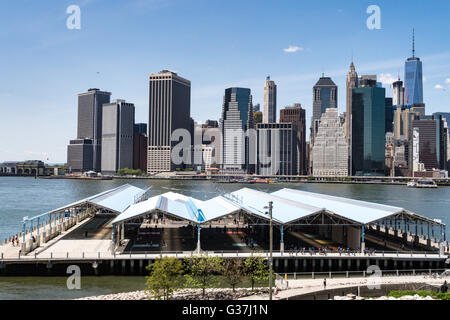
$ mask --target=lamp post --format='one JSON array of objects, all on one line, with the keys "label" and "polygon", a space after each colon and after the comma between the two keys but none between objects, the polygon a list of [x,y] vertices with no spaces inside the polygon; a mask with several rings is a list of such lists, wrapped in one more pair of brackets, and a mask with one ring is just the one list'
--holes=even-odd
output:
[{"label": "lamp post", "polygon": [[269,206],[263,207],[270,210],[268,212],[270,221],[269,240],[269,266],[270,270],[269,277],[269,300],[272,300],[272,279],[273,267],[272,269],[273,263],[273,258],[272,254],[273,248],[273,236],[272,219],[272,215],[273,203],[274,202],[270,201]]}]

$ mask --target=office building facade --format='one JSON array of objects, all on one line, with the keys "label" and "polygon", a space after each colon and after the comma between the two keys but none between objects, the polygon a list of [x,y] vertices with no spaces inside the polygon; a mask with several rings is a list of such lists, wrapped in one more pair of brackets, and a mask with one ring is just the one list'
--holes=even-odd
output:
[{"label": "office building facade", "polygon": [[[68,146],[68,163],[73,164],[72,171],[87,171],[84,169],[79,169],[90,167],[88,171],[92,170],[98,172],[101,170],[101,161],[102,125],[102,116],[103,104],[110,102],[111,93],[93,88],[84,93],[78,94],[78,113],[77,136],[77,140],[72,140],[76,146],[72,147]],[[92,165],[80,165],[81,163],[86,164],[89,160],[87,159],[72,158],[79,156],[86,156],[90,157],[90,153],[86,150],[92,149]],[[85,143],[80,141],[88,142],[82,148],[80,145]],[[87,152],[80,152],[81,149]]]},{"label": "office building facade", "polygon": [[257,157],[258,161],[257,168],[257,173],[260,175],[297,175],[297,127],[295,123],[264,123],[256,125],[257,133]]},{"label": "office building facade", "polygon": [[147,127],[147,123],[139,123],[134,125],[133,151],[133,169],[140,170],[145,173],[147,172],[147,156],[148,144]]},{"label": "office building facade", "polygon": [[148,148],[147,173],[169,172],[185,166],[183,163],[179,164],[173,163],[171,159],[172,149],[179,141],[172,141],[172,135],[175,130],[180,129],[184,129],[191,133],[190,103],[191,89],[191,85],[190,81],[179,76],[175,72],[164,70],[157,74],[151,74],[149,78],[149,113]]},{"label": "office building facade", "polygon": [[277,116],[277,87],[274,81],[270,80],[270,77],[268,76],[265,83],[264,90],[264,104],[263,123],[275,123]]},{"label": "office building facade", "polygon": [[383,176],[385,173],[385,124],[386,118],[385,89],[377,86],[376,81],[372,79],[367,79],[360,82],[360,87],[353,89],[352,106],[352,175],[374,175]]},{"label": "office building facade", "polygon": [[239,88],[235,87],[226,89],[223,102],[221,123],[222,133],[222,170],[230,172],[252,172],[257,159],[251,158],[256,156],[256,148],[254,149],[256,142],[250,143],[250,139],[256,139],[256,137],[248,136],[248,129],[254,129],[253,114],[253,108],[251,90],[246,88]]},{"label": "office building facade", "polygon": [[313,176],[348,176],[348,149],[347,140],[345,134],[345,127],[339,117],[337,108],[329,108],[322,116],[319,125],[313,148]]},{"label": "office building facade", "polygon": [[102,151],[101,170],[103,174],[114,174],[121,169],[129,169],[133,168],[133,155],[134,133],[135,107],[133,103],[128,103],[124,100],[117,100],[113,102],[103,105],[102,119]]},{"label": "office building facade", "polygon": [[301,104],[294,104],[294,105],[280,110],[280,123],[292,123],[296,125],[297,129],[297,139],[296,143],[297,153],[297,166],[296,170],[297,174],[302,175],[307,175],[306,142],[306,111],[301,106]]}]

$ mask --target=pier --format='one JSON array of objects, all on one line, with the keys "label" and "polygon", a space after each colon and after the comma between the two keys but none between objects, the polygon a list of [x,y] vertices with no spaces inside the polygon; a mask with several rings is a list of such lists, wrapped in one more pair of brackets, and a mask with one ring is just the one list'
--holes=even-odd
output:
[{"label": "pier", "polygon": [[243,259],[253,256],[258,256],[268,259],[268,218],[264,211],[264,206],[269,200],[274,202],[274,270],[280,273],[305,274],[365,272],[369,266],[378,266],[380,270],[392,272],[428,272],[445,269],[448,265],[449,245],[445,237],[445,225],[437,221],[417,215],[404,209],[377,204],[286,189],[269,194],[244,188],[235,192],[205,201],[195,199],[171,192],[150,197],[150,191],[125,185],[31,218],[25,218],[23,222],[24,227],[15,246],[7,239],[0,244],[0,275],[66,275],[67,267],[74,264],[79,265],[84,275],[143,275],[147,273],[145,267],[161,256],[167,256],[183,259],[198,255],[217,256],[227,259]]}]

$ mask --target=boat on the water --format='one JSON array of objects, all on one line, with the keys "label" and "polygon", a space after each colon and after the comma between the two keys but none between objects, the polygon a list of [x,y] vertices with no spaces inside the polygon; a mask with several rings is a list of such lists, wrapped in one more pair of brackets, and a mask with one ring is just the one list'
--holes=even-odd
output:
[{"label": "boat on the water", "polygon": [[411,181],[407,183],[407,187],[414,188],[437,188],[437,184],[431,179],[422,179],[415,181]]}]

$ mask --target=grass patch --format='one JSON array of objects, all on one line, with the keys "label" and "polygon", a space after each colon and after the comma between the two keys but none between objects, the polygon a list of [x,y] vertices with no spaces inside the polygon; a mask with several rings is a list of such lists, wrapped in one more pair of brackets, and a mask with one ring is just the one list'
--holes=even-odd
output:
[{"label": "grass patch", "polygon": [[434,299],[443,300],[450,300],[450,294],[449,292],[445,293],[428,291],[424,290],[420,290],[416,291],[412,290],[393,290],[395,291],[390,291],[388,295],[386,296],[389,297],[400,298],[400,297],[409,295],[412,296],[417,294],[418,295],[422,297],[430,296]]}]

